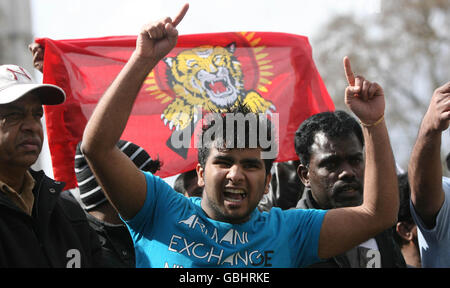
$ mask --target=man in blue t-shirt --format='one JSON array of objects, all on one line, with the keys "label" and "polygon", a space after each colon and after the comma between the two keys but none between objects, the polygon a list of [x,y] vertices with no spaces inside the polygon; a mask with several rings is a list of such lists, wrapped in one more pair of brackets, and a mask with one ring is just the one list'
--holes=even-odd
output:
[{"label": "man in blue t-shirt", "polygon": [[[137,40],[136,49],[125,66],[100,100],[86,127],[83,137],[82,150],[108,198],[128,225],[134,242],[137,267],[299,267],[339,254],[372,237],[395,223],[398,206],[397,180],[394,161],[383,116],[385,105],[383,91],[379,85],[353,75],[348,58],[343,61],[349,84],[346,90],[346,103],[363,124],[363,131],[366,143],[366,163],[364,191],[364,201],[360,206],[328,210],[292,210],[282,211],[276,208],[262,214],[256,208],[263,195],[268,192],[271,177],[270,170],[276,156],[275,137],[272,132],[270,121],[238,102],[233,102],[225,113],[214,113],[204,126],[198,151],[199,163],[196,168],[199,184],[204,189],[202,198],[185,198],[158,177],[140,171],[115,145],[123,131],[142,83],[156,65],[176,44],[178,33],[176,28],[188,10],[187,3],[174,19],[168,18],[144,26]],[[252,141],[259,138],[260,127],[266,127],[269,144]],[[250,120],[243,126],[238,125],[238,115]],[[230,119],[236,133],[231,134],[226,119]]]},{"label": "man in blue t-shirt", "polygon": [[427,111],[420,126],[418,136],[412,152],[408,168],[408,174],[411,190],[411,213],[419,229],[418,233],[419,245],[423,268],[437,267],[450,267],[450,179],[443,177],[441,158],[441,138],[443,131],[449,128],[450,118],[450,82],[448,82],[435,90],[432,97]]}]

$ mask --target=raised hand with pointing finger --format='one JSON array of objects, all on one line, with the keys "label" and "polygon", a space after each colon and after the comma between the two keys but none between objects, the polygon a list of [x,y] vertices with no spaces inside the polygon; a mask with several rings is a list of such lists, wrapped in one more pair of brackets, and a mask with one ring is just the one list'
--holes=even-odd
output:
[{"label": "raised hand with pointing finger", "polygon": [[188,10],[189,5],[185,4],[174,19],[167,17],[158,21],[144,25],[137,39],[136,46],[136,53],[139,57],[148,58],[157,62],[160,60],[175,47],[178,37],[178,32],[176,27],[184,17]]},{"label": "raised hand with pointing finger", "polygon": [[354,76],[349,59],[346,55],[343,60],[344,68],[347,80],[349,85],[345,91],[345,102],[346,104],[360,120],[361,124],[366,127],[374,126],[381,122],[384,118],[385,102],[384,93],[382,87],[375,82],[371,82],[360,76]]},{"label": "raised hand with pointing finger", "polygon": [[[359,119],[363,127],[364,147],[364,166],[363,203],[355,207],[343,207],[339,209],[330,209],[325,216],[320,237],[319,248],[320,257],[323,258],[347,251],[352,248],[394,225],[396,221],[399,204],[397,179],[394,159],[387,129],[384,120],[385,100],[383,90],[377,83],[371,82],[360,76],[354,76],[348,57],[344,57],[343,62],[348,84],[345,90],[345,103]],[[347,173],[335,172],[339,175],[345,175]],[[340,180],[344,181],[344,176]],[[341,249],[346,247],[346,250]]]},{"label": "raised hand with pointing finger", "polygon": [[188,11],[189,5],[185,4],[174,18],[166,17],[161,20],[144,25],[137,37],[135,50],[116,78],[103,95],[90,118],[84,131],[81,149],[104,191],[111,201],[116,209],[124,219],[133,217],[142,207],[146,198],[147,187],[145,177],[128,157],[124,157],[122,152],[115,145],[123,133],[137,96],[143,83],[150,72],[176,45],[178,38],[178,32],[176,28]]}]

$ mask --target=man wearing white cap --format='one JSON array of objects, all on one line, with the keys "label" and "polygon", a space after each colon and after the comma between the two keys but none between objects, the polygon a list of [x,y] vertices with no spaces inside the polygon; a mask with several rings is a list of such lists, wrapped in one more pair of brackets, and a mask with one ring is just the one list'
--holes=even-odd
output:
[{"label": "man wearing white cap", "polygon": [[84,213],[80,206],[73,200],[60,197],[60,193],[64,187],[64,183],[54,181],[46,176],[43,171],[34,171],[29,168],[37,160],[42,148],[43,138],[43,129],[41,119],[43,115],[43,105],[56,105],[65,102],[65,92],[57,86],[45,84],[36,84],[29,73],[24,68],[14,65],[0,65],[0,267],[91,267],[99,264],[97,259],[100,259],[100,246],[94,231],[89,227]]}]

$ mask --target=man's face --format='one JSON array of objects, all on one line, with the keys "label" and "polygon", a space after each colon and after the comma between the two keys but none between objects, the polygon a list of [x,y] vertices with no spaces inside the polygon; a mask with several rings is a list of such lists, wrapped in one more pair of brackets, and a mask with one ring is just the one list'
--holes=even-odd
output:
[{"label": "man's face", "polygon": [[204,169],[199,165],[197,166],[198,180],[198,185],[204,187],[201,205],[206,214],[212,219],[224,222],[233,223],[242,223],[248,220],[251,214],[257,206],[263,195],[268,192],[271,175],[266,175],[265,164],[261,156],[261,150],[256,148],[254,149],[223,149],[211,148]]},{"label": "man's face", "polygon": [[353,134],[339,138],[329,138],[322,132],[318,132],[315,136],[311,151],[309,167],[299,166],[299,174],[305,186],[311,189],[314,200],[319,204],[322,209],[357,206],[362,203],[363,197],[364,158],[363,148],[357,137]]},{"label": "man's face", "polygon": [[0,105],[0,165],[4,167],[18,167],[29,168],[37,159],[41,151],[43,140],[43,131],[41,121],[43,114],[43,110],[39,97],[29,94],[11,103]]}]

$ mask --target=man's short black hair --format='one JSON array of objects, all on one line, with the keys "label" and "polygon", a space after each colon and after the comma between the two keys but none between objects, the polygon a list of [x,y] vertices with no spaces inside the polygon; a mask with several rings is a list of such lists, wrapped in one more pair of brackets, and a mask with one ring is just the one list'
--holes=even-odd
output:
[{"label": "man's short black hair", "polygon": [[[410,211],[410,195],[411,195],[409,182],[407,173],[403,173],[398,175],[399,200],[398,222],[405,222],[409,224],[415,224]],[[404,239],[400,237],[396,231],[396,226],[393,226],[393,237],[397,244],[401,247],[408,242],[404,240]]]},{"label": "man's short black hair", "polygon": [[339,110],[332,112],[322,112],[311,116],[301,123],[295,134],[295,150],[298,157],[303,165],[308,166],[311,154],[311,147],[313,144],[315,135],[319,132],[324,133],[327,137],[334,138],[340,138],[347,137],[353,134],[357,137],[363,147],[364,147],[364,140],[361,127],[354,117],[353,117],[344,111]]},{"label": "man's short black hair", "polygon": [[[272,123],[268,117],[262,113],[253,111],[246,105],[240,102],[230,106],[220,111],[211,111],[209,115],[213,115],[220,118],[222,123],[222,135],[211,134],[213,137],[205,137],[207,131],[213,128],[217,124],[215,120],[211,120],[204,125],[203,124],[200,139],[202,139],[202,144],[198,149],[198,162],[204,169],[208,156],[209,156],[211,147],[222,148],[227,149],[227,124],[227,119],[234,121],[233,135],[234,143],[231,149],[235,148],[238,143],[245,143],[244,148],[262,148],[260,141],[260,127],[264,128],[266,135],[265,135],[271,146],[262,149],[262,151],[271,151],[276,144],[273,137],[275,137]],[[256,127],[251,126],[250,121],[245,121],[243,127],[245,133],[242,134],[237,132],[242,128],[241,126],[238,130],[239,122],[234,120],[236,115],[240,114],[245,117],[248,116],[254,116],[256,119]],[[269,174],[274,161],[276,157],[268,159],[264,159],[266,174]],[[256,136],[256,147],[254,147],[250,138],[250,135]]]},{"label": "man's short black hair", "polygon": [[174,182],[174,187],[173,185],[174,190],[182,194],[185,194],[187,190],[189,183],[190,185],[190,180],[197,177],[197,173],[195,169],[181,173]]},{"label": "man's short black hair", "polygon": [[408,173],[398,174],[398,182],[399,192],[400,206],[398,216],[398,221],[405,221],[410,223],[414,223],[412,216],[410,212],[410,187],[408,179]]}]

